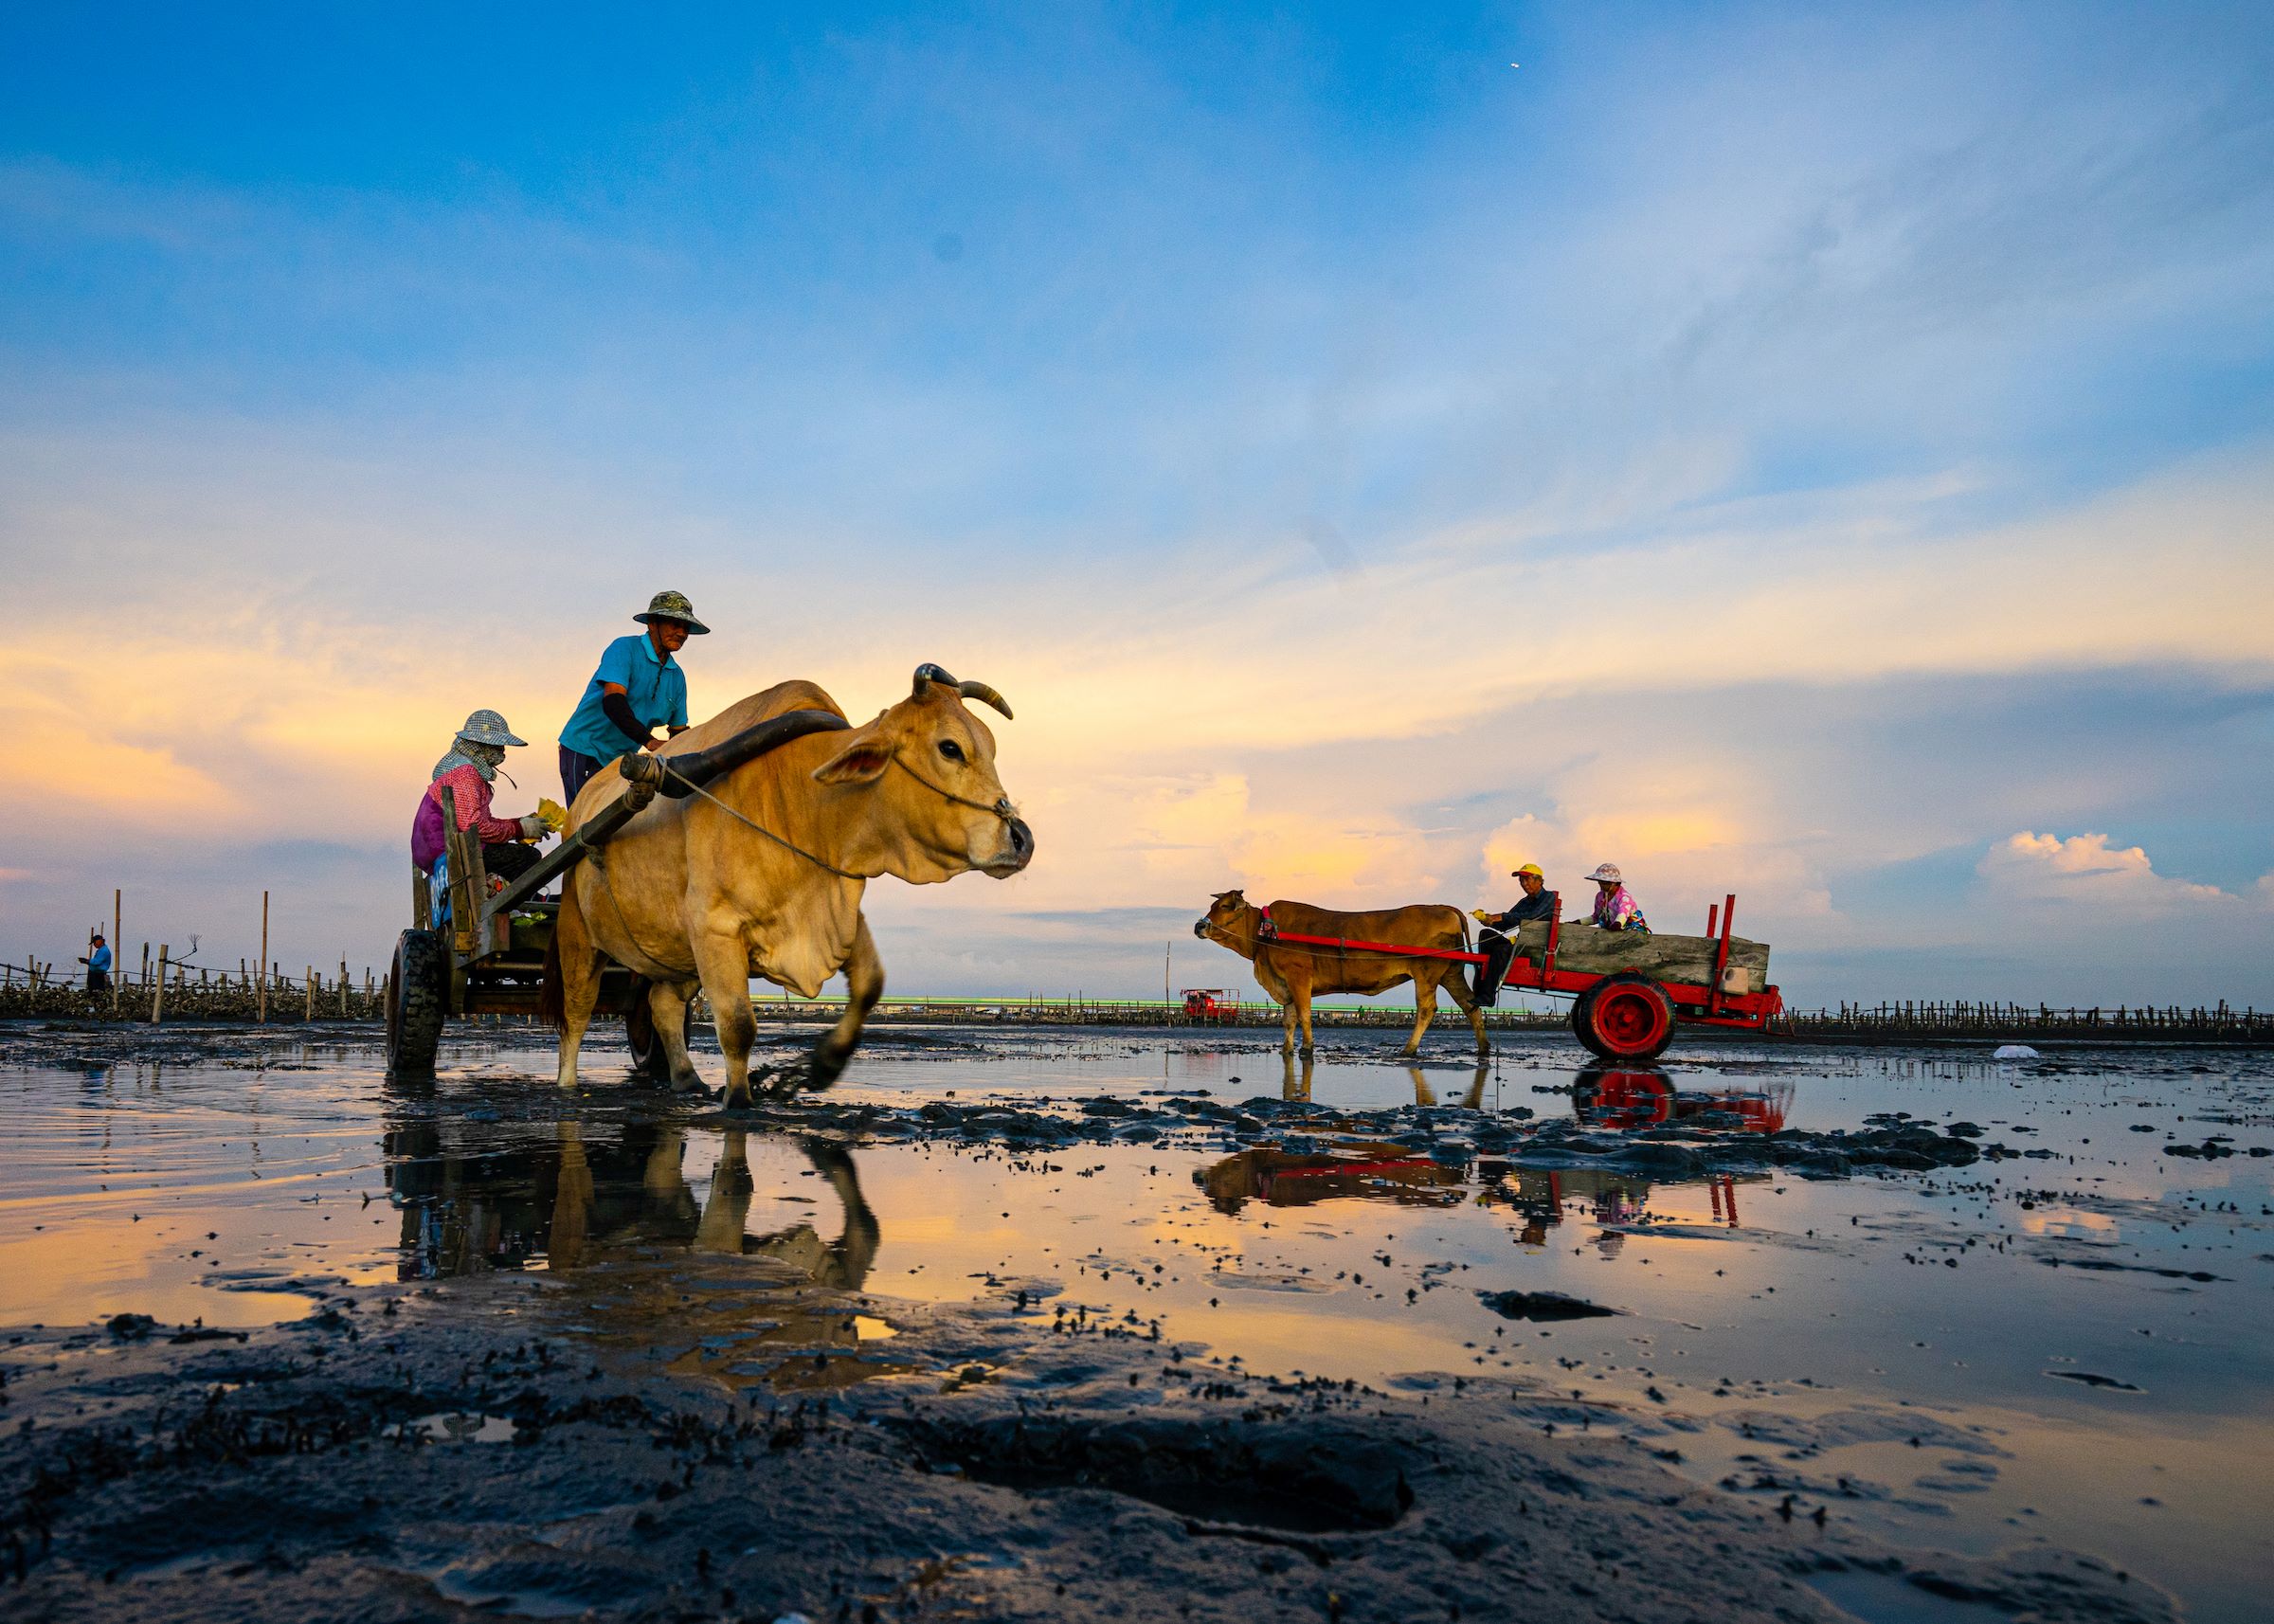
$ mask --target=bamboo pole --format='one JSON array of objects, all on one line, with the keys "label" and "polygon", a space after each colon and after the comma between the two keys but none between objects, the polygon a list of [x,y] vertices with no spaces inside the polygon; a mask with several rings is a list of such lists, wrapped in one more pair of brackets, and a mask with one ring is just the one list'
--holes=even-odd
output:
[{"label": "bamboo pole", "polygon": [[265,889],[262,893],[262,942],[260,961],[263,966],[257,1001],[257,1023],[265,1023],[266,1016],[268,984],[269,893]]},{"label": "bamboo pole", "polygon": [[349,994],[350,986],[348,965],[343,954],[340,964],[339,993],[339,1015],[343,1020],[349,1015]]},{"label": "bamboo pole", "polygon": [[154,1026],[162,1021],[162,1007],[168,960],[170,951],[169,946],[161,943],[158,965],[158,973],[153,987],[150,1020]]},{"label": "bamboo pole", "polygon": [[114,888],[114,928],[108,943],[112,956],[110,978],[112,1017],[116,1019],[120,1011],[120,960],[122,949],[119,934],[122,923],[122,890]]},{"label": "bamboo pole", "polygon": [[313,1021],[316,990],[313,965],[305,966],[303,985],[305,999],[303,1016],[303,1023]]}]

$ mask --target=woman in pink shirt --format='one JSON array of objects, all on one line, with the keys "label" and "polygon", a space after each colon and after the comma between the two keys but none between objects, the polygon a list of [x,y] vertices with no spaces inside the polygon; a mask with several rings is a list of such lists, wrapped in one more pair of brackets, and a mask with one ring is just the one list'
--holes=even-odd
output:
[{"label": "woman in pink shirt", "polygon": [[1623,885],[1621,872],[1615,864],[1604,863],[1589,876],[1598,884],[1598,893],[1589,923],[1606,929],[1636,931],[1647,934],[1650,929],[1635,901]]},{"label": "woman in pink shirt", "polygon": [[505,748],[525,743],[510,731],[499,713],[482,709],[472,713],[455,739],[452,750],[439,761],[414,818],[411,844],[414,863],[422,873],[432,874],[445,850],[444,827],[440,792],[446,785],[452,792],[459,827],[481,841],[484,867],[491,875],[510,880],[528,871],[540,857],[533,842],[548,831],[544,821],[534,813],[515,820],[496,817],[492,810],[492,779],[504,759]]}]

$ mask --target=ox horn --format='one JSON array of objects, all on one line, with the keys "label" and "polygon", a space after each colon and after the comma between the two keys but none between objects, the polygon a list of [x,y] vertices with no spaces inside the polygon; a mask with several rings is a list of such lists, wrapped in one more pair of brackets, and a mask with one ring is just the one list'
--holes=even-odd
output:
[{"label": "ox horn", "polygon": [[990,685],[975,680],[959,681],[937,664],[928,662],[915,670],[912,685],[912,695],[921,698],[928,684],[934,682],[952,687],[962,698],[978,700],[994,708],[1007,719],[1015,719],[1012,708],[1001,694]]}]

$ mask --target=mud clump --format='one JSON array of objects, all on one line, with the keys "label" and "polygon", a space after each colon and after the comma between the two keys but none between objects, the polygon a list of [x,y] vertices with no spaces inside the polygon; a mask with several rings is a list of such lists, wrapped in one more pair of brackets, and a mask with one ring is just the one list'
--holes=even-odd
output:
[{"label": "mud clump", "polygon": [[1477,1296],[1489,1309],[1507,1319],[1541,1322],[1615,1316],[1619,1310],[1555,1291],[1479,1290]]},{"label": "mud clump", "polygon": [[1414,1503],[1399,1453],[1357,1427],[1325,1422],[1299,1428],[1242,1420],[1223,1421],[1158,1415],[1104,1425],[1069,1417],[1010,1416],[971,1423],[926,1418],[898,1428],[932,1458],[951,1461],[975,1480],[1033,1491],[1091,1487],[1130,1496],[1195,1519],[1316,1533],[1391,1528]]}]

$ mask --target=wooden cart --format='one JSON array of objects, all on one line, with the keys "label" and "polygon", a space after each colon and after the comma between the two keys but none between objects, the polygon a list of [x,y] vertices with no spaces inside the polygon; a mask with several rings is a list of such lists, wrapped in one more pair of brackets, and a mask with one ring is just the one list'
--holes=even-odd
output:
[{"label": "wooden cart", "polygon": [[[798,710],[767,719],[707,749],[664,757],[635,751],[615,764],[628,786],[512,884],[494,885],[485,870],[479,841],[459,828],[453,792],[442,789],[449,882],[448,917],[442,929],[431,929],[434,900],[426,875],[414,875],[412,926],[398,938],[387,989],[387,1049],[390,1073],[412,1075],[430,1074],[444,1024],[452,1016],[536,1013],[560,902],[540,895],[544,888],[613,837],[659,797],[674,801],[792,739],[848,727],[844,718],[827,711]],[[659,1078],[666,1074],[664,1048],[653,1027],[645,978],[612,963],[604,968],[597,1012],[624,1016],[636,1072]]]},{"label": "wooden cart", "polygon": [[[1632,968],[1603,975],[1560,967],[1557,962],[1562,926],[1559,917],[1550,915],[1543,954],[1537,963],[1515,960],[1501,990],[1530,991],[1573,996],[1572,1023],[1576,1037],[1594,1054],[1613,1063],[1643,1063],[1657,1056],[1670,1042],[1676,1023],[1760,1031],[1784,1010],[1778,986],[1736,988],[1728,970],[1736,896],[1732,893],[1709,910],[1706,939],[1711,949],[1710,970],[1705,985],[1660,980]],[[1444,959],[1482,967],[1489,961],[1483,952],[1368,942],[1282,931],[1273,925],[1266,908],[1258,940],[1266,945],[1290,944],[1336,951]]]}]

